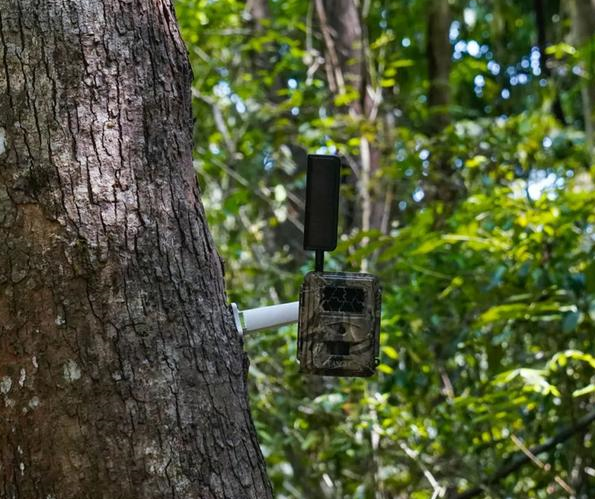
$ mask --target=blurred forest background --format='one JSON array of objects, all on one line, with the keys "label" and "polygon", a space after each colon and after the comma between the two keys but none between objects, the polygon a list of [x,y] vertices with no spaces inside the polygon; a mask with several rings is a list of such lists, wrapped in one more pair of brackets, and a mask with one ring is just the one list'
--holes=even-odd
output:
[{"label": "blurred forest background", "polygon": [[306,153],[338,153],[344,160],[339,248],[327,258],[327,270],[369,271],[380,276],[384,291],[379,374],[369,380],[304,377],[297,373],[294,327],[247,337],[253,415],[278,499],[501,498],[595,498],[595,454],[593,431],[595,391],[594,127],[595,91],[595,0],[177,0],[177,11],[194,69],[195,165],[213,232],[225,263],[229,298],[244,308],[296,300],[303,275],[312,268],[313,258],[301,250]]}]

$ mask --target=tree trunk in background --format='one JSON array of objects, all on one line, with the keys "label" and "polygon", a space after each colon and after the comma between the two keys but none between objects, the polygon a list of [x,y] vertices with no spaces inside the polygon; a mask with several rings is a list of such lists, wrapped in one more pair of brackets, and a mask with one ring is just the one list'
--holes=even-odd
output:
[{"label": "tree trunk in background", "polygon": [[[281,222],[272,231],[272,237],[267,238],[262,242],[266,247],[265,251],[274,254],[279,248],[288,247],[295,261],[303,263],[306,259],[306,255],[303,249],[303,230],[302,217],[304,205],[302,201],[305,196],[305,186],[302,192],[292,192],[286,200],[287,219]],[[282,71],[275,67],[279,51],[279,45],[273,42],[268,42],[258,50],[250,50],[251,73],[260,81],[267,77],[273,75],[272,83],[263,86],[265,95],[275,109],[277,119],[283,116],[289,121],[293,118],[289,109],[283,109],[280,105],[286,98],[281,91],[285,89],[287,84],[284,80]],[[269,4],[269,0],[247,0],[245,8],[245,17],[249,18],[248,26],[250,30],[249,38],[267,36],[267,30],[272,29],[273,21]],[[307,151],[300,145],[289,141],[286,145],[292,153],[292,158],[300,171],[306,171],[306,159]],[[241,165],[231,165],[235,170],[241,170]]]},{"label": "tree trunk in background", "polygon": [[448,108],[450,101],[450,87],[449,82],[451,63],[451,49],[449,36],[450,24],[450,12],[448,0],[430,0],[428,15],[427,50],[428,72],[429,87],[428,98],[431,126],[434,131],[441,131],[449,122]]},{"label": "tree trunk in background", "polygon": [[0,499],[145,498],[260,499],[273,497],[248,410],[242,346],[226,306],[221,265],[207,229],[191,161],[192,121],[190,95],[191,74],[170,3],[162,1],[28,1],[0,0],[0,287]]},{"label": "tree trunk in background", "polygon": [[584,64],[585,77],[581,87],[582,107],[586,138],[586,143],[591,159],[595,156],[594,144],[595,102],[595,41],[592,39],[595,34],[595,0],[571,0],[570,7],[572,22],[572,41],[579,49],[588,47],[587,54],[587,59]]},{"label": "tree trunk in background", "polygon": [[[325,46],[325,64],[329,88],[335,95],[345,94],[350,88],[357,92],[358,98],[349,103],[346,110],[351,117],[362,121],[366,120],[373,124],[377,118],[381,95],[379,88],[374,88],[370,81],[368,66],[367,36],[357,4],[354,0],[315,0],[316,11],[320,22],[320,27]],[[358,214],[360,222],[355,225],[365,231],[376,228],[386,232],[391,205],[384,200],[392,199],[386,185],[382,186],[377,180],[381,155],[376,145],[370,142],[363,134],[360,138],[360,158],[349,158],[349,165],[355,174],[351,180],[359,198],[359,210],[347,210]],[[367,262],[363,260],[364,268]]]},{"label": "tree trunk in background", "polygon": [[[428,0],[426,53],[428,68],[428,79],[429,83],[428,96],[429,122],[428,129],[431,134],[438,135],[449,124],[450,86],[449,80],[451,67],[452,51],[449,35],[451,16],[448,0]],[[431,160],[431,167],[430,176],[424,186],[424,192],[428,200],[437,199],[441,201],[446,205],[451,205],[461,196],[465,186],[451,163],[451,159],[447,151],[433,153]],[[437,221],[441,223],[442,217],[438,217]]]},{"label": "tree trunk in background", "polygon": [[[325,0],[318,3],[324,7],[318,9],[319,17],[326,16],[325,22],[321,18],[322,29],[329,32],[323,34],[327,43],[327,52],[329,59],[333,64],[332,71],[334,78],[333,84],[340,93],[344,92],[347,84],[358,92],[359,98],[352,105],[354,109],[359,115],[365,111],[367,73],[363,42],[363,30],[358,9],[354,0]],[[325,38],[330,35],[331,42]]]},{"label": "tree trunk in background", "polygon": [[[266,32],[268,22],[270,22],[270,12],[268,0],[248,0],[246,3],[246,12],[250,20],[249,24],[251,29],[250,37],[258,37],[263,36]],[[267,76],[273,69],[276,52],[275,47],[273,43],[268,42],[258,50],[252,50],[250,54],[250,59],[253,65],[252,72],[256,73],[260,78]],[[274,80],[268,95],[272,102],[278,103],[282,101],[282,97],[278,95],[278,91],[283,87],[283,83],[277,74]]]},{"label": "tree trunk in background", "polygon": [[246,9],[249,14],[251,22],[254,26],[256,32],[262,32],[264,28],[263,21],[266,21],[270,19],[270,13],[268,4],[268,0],[248,0],[246,3]]},{"label": "tree trunk in background", "polygon": [[[544,78],[551,79],[552,74],[548,62],[549,57],[546,50],[548,45],[547,36],[547,20],[548,16],[546,6],[543,0],[534,0],[534,10],[536,26],[537,40],[537,45],[540,56],[540,69]],[[554,101],[552,107],[552,112],[561,124],[565,124],[565,118],[558,91],[556,91]]]}]

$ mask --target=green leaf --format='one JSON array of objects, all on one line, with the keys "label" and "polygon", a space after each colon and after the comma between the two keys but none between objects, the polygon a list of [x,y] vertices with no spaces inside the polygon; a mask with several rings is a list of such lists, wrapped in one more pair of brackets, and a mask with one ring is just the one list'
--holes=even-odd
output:
[{"label": "green leaf", "polygon": [[571,359],[580,361],[585,362],[595,369],[595,357],[590,354],[581,351],[575,350],[568,350],[556,353],[548,363],[547,367],[551,370],[555,370],[558,366],[563,367],[567,364],[567,360]]},{"label": "green leaf", "polygon": [[581,389],[575,390],[572,394],[572,396],[576,398],[593,393],[595,393],[595,384],[591,384]]},{"label": "green leaf", "polygon": [[566,55],[574,55],[576,52],[576,48],[564,42],[553,45],[546,48],[546,53],[550,55],[554,55],[555,58],[560,59]]},{"label": "green leaf", "polygon": [[390,64],[391,67],[396,68],[410,67],[415,65],[415,62],[411,59],[400,59],[398,60],[392,61]]},{"label": "green leaf", "polygon": [[558,397],[561,395],[559,390],[545,379],[545,374],[548,372],[544,370],[525,368],[522,368],[500,374],[494,380],[494,384],[506,384],[516,378],[518,378],[522,380],[526,388],[544,395],[550,394]]},{"label": "green leaf", "polygon": [[444,239],[430,239],[425,241],[416,248],[411,254],[414,255],[421,255],[429,253],[433,251],[446,243]]},{"label": "green leaf", "polygon": [[392,374],[394,373],[394,369],[391,367],[385,364],[379,364],[377,367],[378,370],[383,373],[388,374]]},{"label": "green leaf", "polygon": [[395,37],[394,34],[390,33],[384,32],[375,40],[370,44],[370,48],[372,49],[376,49],[386,45],[393,41]]},{"label": "green leaf", "polygon": [[397,350],[393,347],[389,345],[387,345],[382,347],[382,351],[391,359],[393,360],[397,360],[399,356]]},{"label": "green leaf", "polygon": [[484,155],[477,155],[470,159],[465,162],[465,166],[469,168],[476,168],[480,166],[481,166],[488,161],[488,157],[487,159]]}]

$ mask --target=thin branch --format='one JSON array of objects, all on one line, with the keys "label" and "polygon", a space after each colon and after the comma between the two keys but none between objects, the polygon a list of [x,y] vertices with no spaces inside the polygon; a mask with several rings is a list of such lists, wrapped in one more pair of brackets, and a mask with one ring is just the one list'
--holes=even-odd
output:
[{"label": "thin branch", "polygon": [[417,453],[405,444],[401,442],[399,444],[401,448],[406,454],[410,458],[419,466],[424,476],[430,484],[433,490],[433,499],[443,497],[446,492],[445,488],[441,486],[437,479],[436,479],[428,468],[418,457],[418,453]]},{"label": "thin branch", "polygon": [[595,409],[578,420],[576,424],[564,429],[554,436],[549,439],[545,442],[530,449],[528,453],[520,452],[515,454],[508,460],[509,462],[501,467],[479,485],[457,495],[452,496],[451,499],[469,499],[477,496],[483,493],[485,489],[493,484],[498,482],[520,469],[524,465],[531,461],[530,455],[537,456],[554,448],[559,444],[567,440],[575,434],[589,427],[595,420]]},{"label": "thin branch", "polygon": [[[545,463],[534,454],[524,444],[519,438],[512,434],[511,438],[517,447],[538,467],[547,472],[551,471],[551,466],[549,463]],[[576,493],[571,486],[558,475],[554,475],[554,479],[559,486],[565,490],[568,494],[572,495],[576,495]]]},{"label": "thin branch", "polygon": [[236,146],[226,125],[225,120],[221,111],[215,100],[199,92],[196,88],[192,88],[192,96],[201,100],[211,107],[216,127],[223,137],[226,147],[234,159],[237,151]]},{"label": "thin branch", "polygon": [[[214,165],[219,168],[229,176],[243,186],[252,189],[255,195],[265,202],[270,209],[274,211],[271,201],[270,196],[271,191],[265,187],[255,186],[241,175],[222,161],[218,161],[210,157],[209,161]],[[287,216],[287,220],[294,225],[297,230],[303,233],[304,229],[303,223],[296,217],[288,213]]]}]

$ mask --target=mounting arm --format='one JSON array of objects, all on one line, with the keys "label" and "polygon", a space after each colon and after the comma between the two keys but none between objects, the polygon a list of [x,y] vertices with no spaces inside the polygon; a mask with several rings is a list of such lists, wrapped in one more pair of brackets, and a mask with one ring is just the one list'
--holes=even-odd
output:
[{"label": "mounting arm", "polygon": [[289,303],[276,305],[256,308],[243,311],[240,311],[236,303],[232,303],[231,307],[236,327],[239,334],[243,334],[270,328],[275,328],[298,322],[299,305],[299,301]]}]

